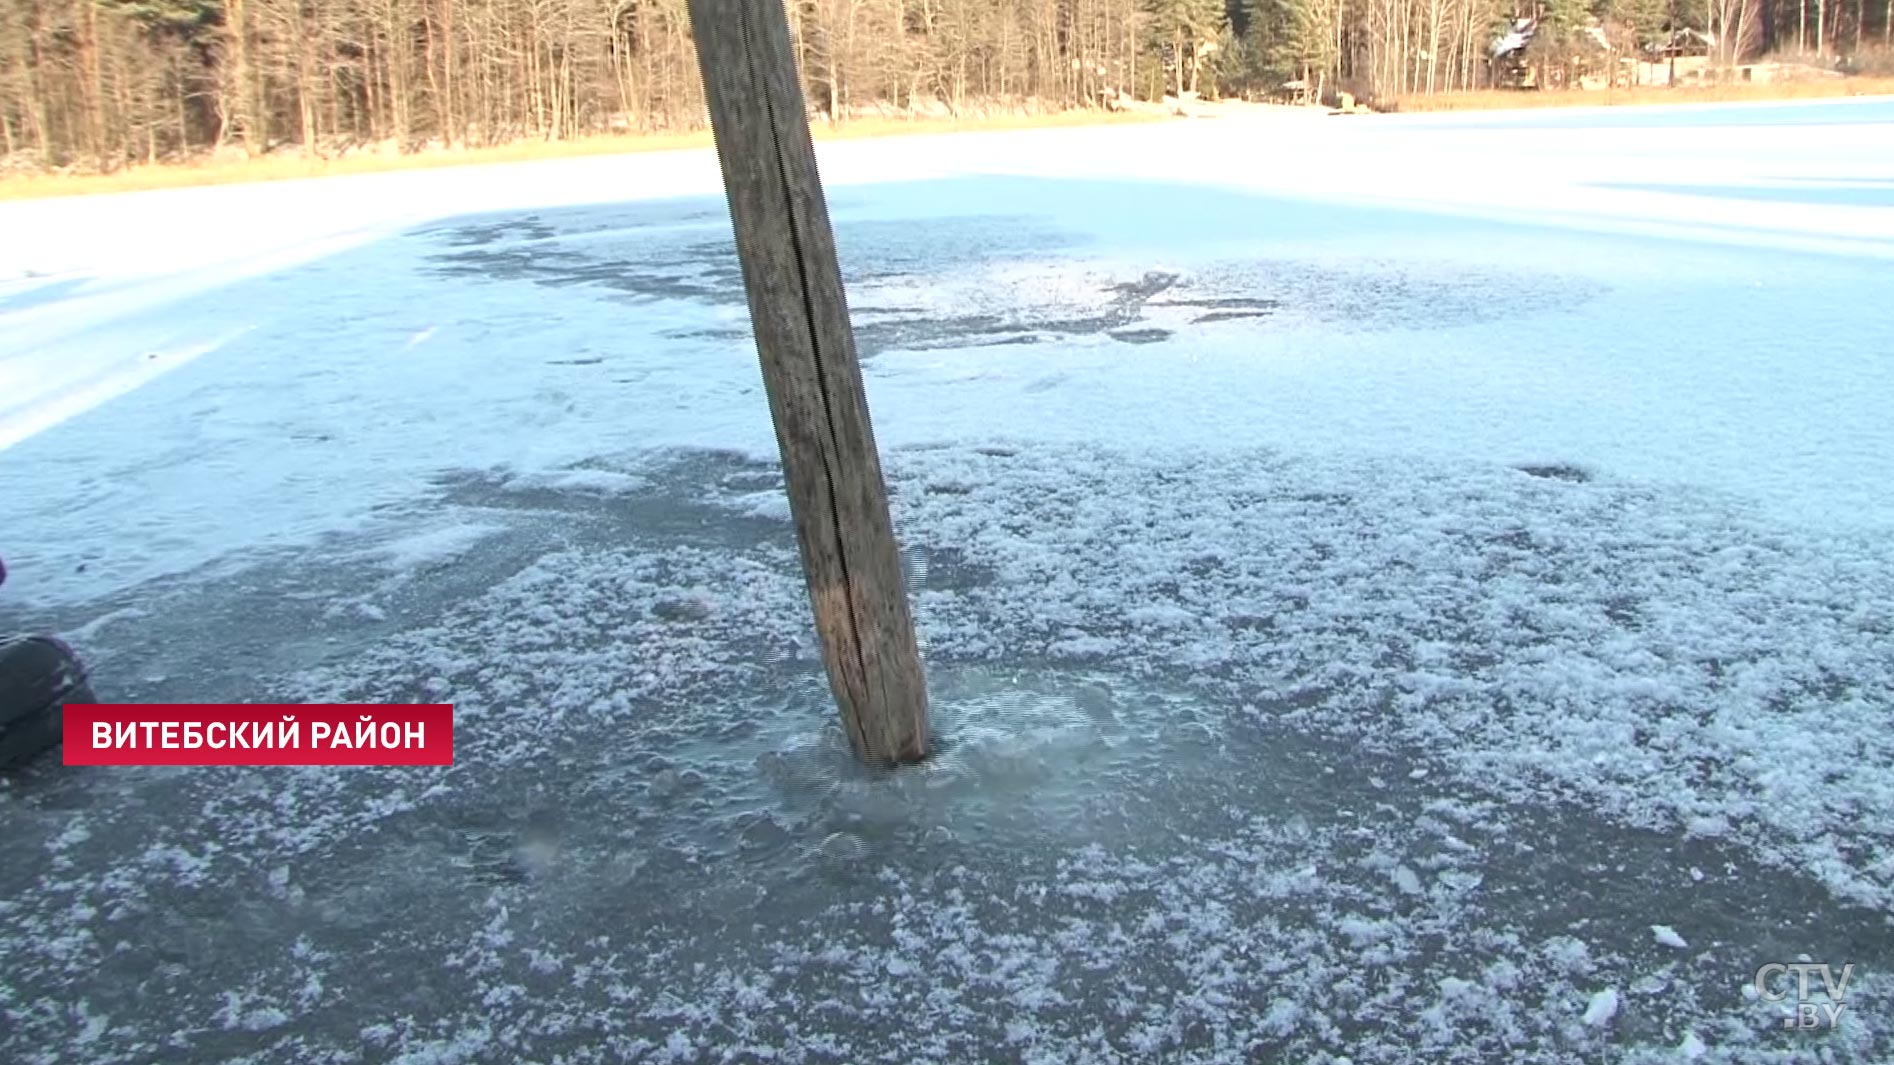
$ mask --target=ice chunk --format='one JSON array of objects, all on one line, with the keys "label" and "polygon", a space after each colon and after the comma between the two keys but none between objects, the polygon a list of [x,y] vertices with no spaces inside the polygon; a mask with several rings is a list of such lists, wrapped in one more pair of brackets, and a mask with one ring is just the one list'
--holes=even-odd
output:
[{"label": "ice chunk", "polygon": [[1620,995],[1615,989],[1607,988],[1593,995],[1583,1016],[1584,1023],[1592,1027],[1603,1027],[1611,1021],[1619,1009]]},{"label": "ice chunk", "polygon": [[1652,925],[1651,930],[1657,943],[1669,947],[1680,949],[1688,949],[1688,944],[1674,929],[1666,925]]}]

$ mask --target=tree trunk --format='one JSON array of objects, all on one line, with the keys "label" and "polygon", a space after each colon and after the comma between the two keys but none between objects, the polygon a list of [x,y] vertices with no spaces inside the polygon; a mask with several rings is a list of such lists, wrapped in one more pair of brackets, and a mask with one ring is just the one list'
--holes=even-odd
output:
[{"label": "tree trunk", "polygon": [[1430,96],[1434,94],[1435,89],[1438,54],[1442,27],[1442,13],[1439,0],[1429,0],[1429,38],[1427,64],[1426,93]]},{"label": "tree trunk", "polygon": [[238,107],[232,117],[242,132],[246,154],[254,158],[267,148],[268,129],[263,113],[263,103],[249,49],[249,30],[246,0],[226,0],[227,29],[233,53],[233,87]]},{"label": "tree trunk", "polygon": [[405,15],[405,0],[391,0],[388,6],[388,32],[390,45],[389,78],[389,92],[392,103],[394,130],[398,151],[407,152],[413,136],[412,120],[413,92],[410,67],[411,58],[408,39],[411,35],[410,25]]},{"label": "tree trunk", "polygon": [[455,62],[458,45],[455,34],[455,16],[458,5],[457,0],[443,0],[443,69],[442,102],[443,125],[442,134],[445,143],[449,148],[458,145],[462,139],[462,132],[457,120],[459,109],[456,97]]},{"label": "tree trunk", "polygon": [[314,98],[315,86],[315,64],[310,54],[315,40],[314,28],[302,23],[300,8],[298,14],[296,53],[296,92],[300,125],[300,137],[305,159],[315,159],[317,152],[317,140],[319,131],[317,123],[317,102]]},{"label": "tree trunk", "polygon": [[927,695],[832,235],[783,11],[774,0],[689,0],[691,19],[756,340],[825,664],[847,734],[858,757],[874,766],[916,762],[927,754]]},{"label": "tree trunk", "polygon": [[98,4],[84,1],[83,33],[79,41],[80,61],[83,70],[82,95],[85,102],[88,146],[96,166],[102,169],[116,169],[108,159],[109,150],[106,111],[106,95],[101,69],[97,19]]}]

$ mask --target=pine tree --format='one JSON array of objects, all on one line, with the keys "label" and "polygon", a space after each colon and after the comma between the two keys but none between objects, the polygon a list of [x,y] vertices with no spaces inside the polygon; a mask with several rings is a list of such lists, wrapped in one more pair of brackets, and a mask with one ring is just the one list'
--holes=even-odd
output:
[{"label": "pine tree", "polygon": [[1145,0],[1144,11],[1149,20],[1149,33],[1154,44],[1166,54],[1174,93],[1178,95],[1196,87],[1200,74],[1200,62],[1206,54],[1204,45],[1215,46],[1224,35],[1228,20],[1221,0]]},{"label": "pine tree", "polygon": [[1540,68],[1540,85],[1565,87],[1570,63],[1582,45],[1580,38],[1590,15],[1588,0],[1542,0],[1541,16],[1526,53]]},{"label": "pine tree", "polygon": [[1275,9],[1273,19],[1279,33],[1272,52],[1272,61],[1290,76],[1310,82],[1312,89],[1333,66],[1337,58],[1336,26],[1340,16],[1340,0],[1262,0]]},{"label": "pine tree", "polygon": [[1668,0],[1612,0],[1614,17],[1621,27],[1624,46],[1641,60],[1647,50],[1665,41],[1667,37]]}]

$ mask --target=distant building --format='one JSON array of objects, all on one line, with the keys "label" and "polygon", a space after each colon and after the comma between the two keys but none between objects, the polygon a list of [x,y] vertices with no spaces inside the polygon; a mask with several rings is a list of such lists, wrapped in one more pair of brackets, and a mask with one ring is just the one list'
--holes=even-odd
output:
[{"label": "distant building", "polygon": [[1490,61],[1491,83],[1494,87],[1523,89],[1579,87],[1598,90],[1607,86],[1614,77],[1621,83],[1626,80],[1604,24],[1594,17],[1555,41],[1544,29],[1541,18],[1527,17],[1514,19],[1507,32],[1492,42]]},{"label": "distant building", "polygon": [[1538,29],[1538,20],[1534,18],[1519,18],[1514,20],[1508,32],[1493,42],[1490,61],[1491,83],[1495,88],[1538,88],[1536,68],[1528,59],[1528,48]]},{"label": "distant building", "polygon": [[1716,50],[1716,40],[1714,35],[1691,28],[1681,28],[1674,31],[1665,41],[1650,46],[1645,50],[1652,56],[1662,58],[1708,56]]},{"label": "distant building", "polygon": [[1704,80],[1709,73],[1711,58],[1717,48],[1715,35],[1686,27],[1674,30],[1669,36],[1644,48],[1639,65],[1639,79],[1642,84],[1673,85]]}]

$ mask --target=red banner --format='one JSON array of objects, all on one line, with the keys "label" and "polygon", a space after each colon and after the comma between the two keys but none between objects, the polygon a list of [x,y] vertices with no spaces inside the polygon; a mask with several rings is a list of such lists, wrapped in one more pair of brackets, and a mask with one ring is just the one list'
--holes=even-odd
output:
[{"label": "red banner", "polygon": [[64,764],[73,765],[453,765],[452,704],[73,704],[63,707]]}]

